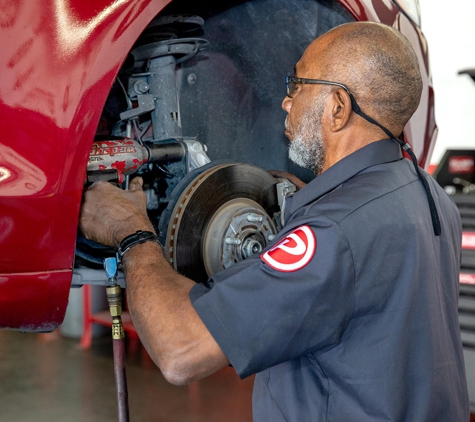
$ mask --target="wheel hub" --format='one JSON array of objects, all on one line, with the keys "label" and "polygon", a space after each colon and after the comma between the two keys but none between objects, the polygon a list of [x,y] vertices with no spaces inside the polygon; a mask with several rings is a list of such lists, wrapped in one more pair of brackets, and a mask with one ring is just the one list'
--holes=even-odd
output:
[{"label": "wheel hub", "polygon": [[224,268],[228,268],[235,263],[245,259],[265,248],[270,240],[275,236],[276,230],[273,221],[263,208],[255,201],[245,198],[237,198],[226,203],[218,209],[210,221],[204,237],[204,262],[208,274],[212,274]]},{"label": "wheel hub", "polygon": [[211,164],[197,170],[186,182],[176,188],[173,194],[174,199],[169,205],[166,213],[162,214],[160,225],[165,253],[170,263],[182,274],[198,282],[204,282],[213,274],[249,257],[265,248],[276,234],[276,228],[272,218],[273,214],[279,210],[276,191],[276,180],[269,173],[255,166],[245,164],[227,163],[217,165]]}]

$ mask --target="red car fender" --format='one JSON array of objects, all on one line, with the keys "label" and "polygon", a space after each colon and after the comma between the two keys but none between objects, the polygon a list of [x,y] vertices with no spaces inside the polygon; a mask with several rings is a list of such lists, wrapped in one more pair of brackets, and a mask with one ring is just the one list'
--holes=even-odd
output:
[{"label": "red car fender", "polygon": [[26,331],[49,331],[61,324],[65,314],[72,274],[76,233],[87,159],[103,106],[114,79],[126,55],[139,35],[155,15],[167,4],[167,0],[70,1],[22,2],[17,0],[8,3],[0,18],[0,37],[2,44],[0,59],[2,78],[0,85],[0,118],[3,135],[0,144],[0,282],[0,327],[20,329]]}]

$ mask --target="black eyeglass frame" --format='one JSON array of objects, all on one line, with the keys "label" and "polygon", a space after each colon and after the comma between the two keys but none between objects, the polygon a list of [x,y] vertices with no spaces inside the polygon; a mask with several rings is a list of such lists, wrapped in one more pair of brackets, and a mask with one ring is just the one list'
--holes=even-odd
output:
[{"label": "black eyeglass frame", "polygon": [[291,85],[302,84],[320,84],[337,86],[345,90],[349,95],[353,102],[354,98],[347,86],[342,83],[324,80],[315,79],[299,78],[295,76],[286,76],[285,79],[287,92],[287,96],[292,99],[292,95],[295,93],[296,87],[292,88],[291,89]]},{"label": "black eyeglass frame", "polygon": [[[378,123],[368,116],[362,112],[353,95],[350,91],[348,87],[342,83],[324,80],[315,79],[299,78],[295,76],[286,76],[285,78],[287,93],[287,95],[290,99],[295,91],[296,90],[291,88],[291,84],[320,84],[336,86],[341,88],[345,90],[348,94],[350,98],[352,110],[356,113],[360,115],[367,120],[381,127]],[[383,130],[388,134],[387,130],[385,127]],[[389,136],[394,137],[392,134]]]}]

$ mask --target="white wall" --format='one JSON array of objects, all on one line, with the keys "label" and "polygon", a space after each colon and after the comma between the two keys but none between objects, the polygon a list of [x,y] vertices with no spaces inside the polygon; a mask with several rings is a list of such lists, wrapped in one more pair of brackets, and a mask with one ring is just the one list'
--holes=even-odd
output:
[{"label": "white wall", "polygon": [[422,14],[422,29],[427,39],[429,47],[429,56],[435,93],[436,121],[439,128],[439,134],[431,160],[431,164],[438,164],[446,149],[453,148],[475,149],[475,84],[468,75],[458,75],[459,70],[470,68],[475,68],[475,0],[453,0],[449,1],[435,0],[419,0]]}]

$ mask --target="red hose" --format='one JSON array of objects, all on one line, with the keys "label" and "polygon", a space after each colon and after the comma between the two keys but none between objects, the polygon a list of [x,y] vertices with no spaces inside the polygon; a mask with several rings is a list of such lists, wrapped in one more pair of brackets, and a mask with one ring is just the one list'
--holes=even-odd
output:
[{"label": "red hose", "polygon": [[[114,367],[117,394],[118,414],[118,422],[129,422],[128,396],[125,366],[125,334],[123,324],[121,319],[122,309],[122,292],[121,287],[115,284],[107,287],[106,292],[112,319],[112,333],[113,345]],[[117,268],[111,264],[116,264],[115,259],[104,262],[111,265],[112,269],[108,274],[108,279],[112,282],[116,281],[115,275]],[[107,271],[109,267],[105,266]]]},{"label": "red hose", "polygon": [[118,422],[129,422],[128,393],[125,366],[125,343],[124,338],[120,339],[114,339],[113,342],[114,368],[117,394],[118,414]]}]

